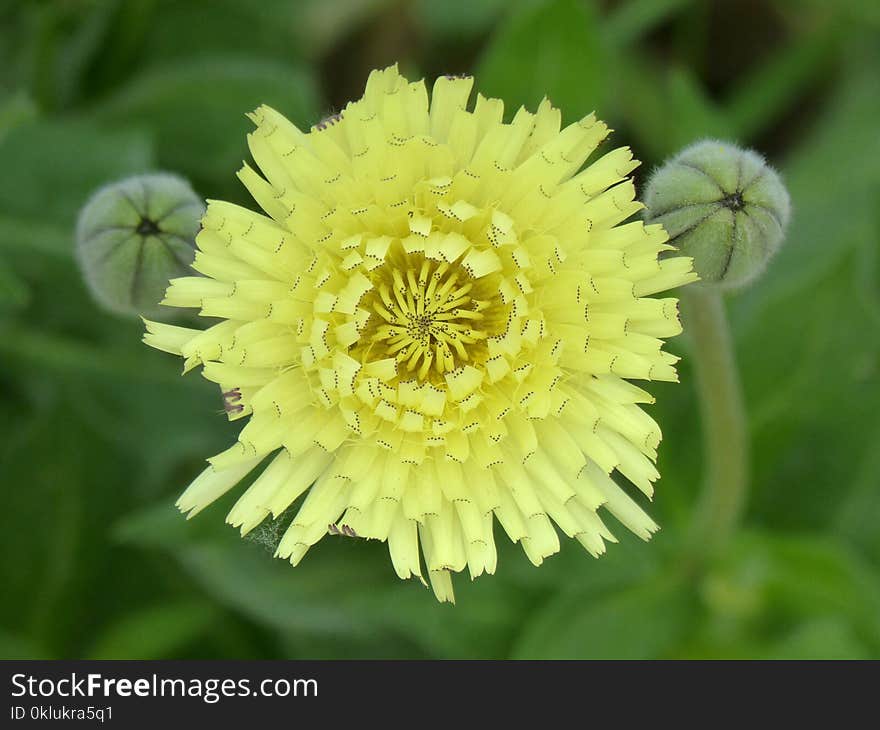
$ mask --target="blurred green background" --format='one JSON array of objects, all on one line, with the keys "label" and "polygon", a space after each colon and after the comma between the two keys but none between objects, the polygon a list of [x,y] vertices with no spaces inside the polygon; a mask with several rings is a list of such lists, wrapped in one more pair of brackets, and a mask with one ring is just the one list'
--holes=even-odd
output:
[{"label": "blurred green background", "polygon": [[[880,657],[880,93],[880,5],[872,0],[602,1],[390,0],[3,0],[0,7],[0,477],[2,487],[0,657],[175,658],[464,657]],[[94,187],[135,172],[162,168],[185,175],[203,197],[247,201],[234,173],[246,153],[244,113],[266,101],[306,127],[359,94],[369,69],[397,61],[410,77],[475,71],[478,88],[513,103],[536,103],[546,91],[570,121],[595,108],[644,162],[639,179],[682,145],[705,136],[722,136],[757,148],[781,169],[793,195],[794,217],[786,247],[757,285],[728,299],[749,413],[753,452],[753,486],[744,525],[730,548],[695,574],[683,571],[681,548],[696,500],[701,470],[700,429],[685,336],[671,343],[681,362],[681,385],[652,385],[665,438],[652,514],[664,527],[650,544],[626,537],[597,562],[570,541],[538,570],[496,530],[501,555],[496,577],[456,579],[457,607],[436,604],[430,592],[394,577],[384,544],[329,537],[297,569],[275,560],[260,540],[244,542],[222,522],[229,499],[187,523],[170,506],[207,457],[225,447],[236,430],[223,418],[216,388],[196,375],[181,379],[178,360],[141,345],[141,322],[102,313],[86,292],[72,256],[74,216]]]}]

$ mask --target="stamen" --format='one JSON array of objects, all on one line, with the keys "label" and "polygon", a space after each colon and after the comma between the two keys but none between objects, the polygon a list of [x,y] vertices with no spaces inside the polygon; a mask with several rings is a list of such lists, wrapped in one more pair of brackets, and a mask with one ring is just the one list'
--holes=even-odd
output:
[{"label": "stamen", "polygon": [[469,346],[486,340],[490,335],[473,327],[478,322],[487,323],[485,312],[491,305],[490,299],[471,299],[476,284],[454,263],[415,257],[396,261],[396,266],[379,274],[384,277],[377,282],[370,308],[380,321],[366,337],[367,347],[371,357],[393,357],[398,363],[399,372],[414,373],[420,381],[430,378],[432,370],[438,375],[454,370],[462,363],[474,361],[475,353],[469,351]]}]

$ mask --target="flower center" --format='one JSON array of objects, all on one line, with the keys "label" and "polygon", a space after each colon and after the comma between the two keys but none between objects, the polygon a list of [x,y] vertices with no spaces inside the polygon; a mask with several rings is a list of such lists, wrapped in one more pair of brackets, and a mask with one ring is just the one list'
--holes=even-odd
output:
[{"label": "flower center", "polygon": [[401,252],[373,272],[373,289],[364,305],[371,315],[358,347],[363,361],[390,358],[396,359],[399,376],[414,375],[420,380],[434,380],[468,363],[480,363],[486,360],[486,339],[496,333],[498,316],[491,282],[485,278],[475,279],[457,262],[438,261],[427,258],[422,254],[406,254]]}]

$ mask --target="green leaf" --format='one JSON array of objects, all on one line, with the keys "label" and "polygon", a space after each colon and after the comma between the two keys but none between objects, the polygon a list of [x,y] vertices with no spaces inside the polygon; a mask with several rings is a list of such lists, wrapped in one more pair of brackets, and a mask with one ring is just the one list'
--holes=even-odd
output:
[{"label": "green leaf", "polygon": [[294,123],[308,127],[318,120],[319,104],[312,74],[300,67],[248,58],[224,59],[200,59],[181,63],[173,67],[151,70],[134,79],[120,92],[90,112],[87,117],[96,123],[116,128],[137,128],[149,130],[155,138],[160,166],[189,176],[197,190],[208,196],[231,191],[240,195],[241,187],[234,176],[247,154],[246,134],[254,127],[245,116],[262,104],[268,104],[288,116]]},{"label": "green leaf", "polygon": [[709,137],[724,138],[731,136],[732,126],[715,103],[709,99],[695,73],[684,67],[674,67],[670,72],[666,81],[668,112],[672,128],[670,130],[672,147],[677,149],[701,138]]},{"label": "green leaf", "polygon": [[855,471],[853,482],[845,496],[840,500],[834,521],[836,532],[868,552],[876,561],[880,563],[880,529],[878,529],[878,515],[880,515],[880,490],[877,486],[880,482],[880,425],[878,425],[865,441]]},{"label": "green leaf", "polygon": [[[264,626],[284,633],[292,647],[305,646],[314,648],[317,637],[347,640],[351,646],[369,645],[378,635],[406,642],[410,649],[402,656],[500,658],[531,605],[531,599],[505,582],[488,577],[471,583],[461,576],[456,582],[459,600],[456,607],[437,603],[431,591],[414,580],[402,582],[394,575],[384,543],[328,537],[320,542],[297,568],[272,557],[271,550],[239,538],[235,531],[222,523],[223,507],[211,508],[194,520],[188,522],[166,502],[131,515],[118,524],[114,532],[119,541],[165,552],[175,559],[212,599]],[[381,656],[392,656],[386,649]]]},{"label": "green leaf", "polygon": [[626,52],[623,47],[631,44],[653,28],[659,25],[681,11],[683,7],[692,4],[693,0],[626,0],[613,8],[603,23],[603,39],[611,47],[620,52]]},{"label": "green leaf", "polygon": [[113,538],[119,542],[149,548],[167,548],[185,543],[189,532],[196,526],[209,526],[214,523],[206,521],[193,522],[185,519],[173,505],[173,500],[164,500],[158,503],[145,507],[125,516],[116,523],[112,531]]},{"label": "green leaf", "polygon": [[856,553],[828,538],[777,537],[771,541],[768,565],[768,577],[766,588],[772,607],[811,616],[832,615],[846,616],[859,623],[880,650],[880,582],[869,565]]},{"label": "green leaf", "polygon": [[416,17],[428,35],[451,41],[458,41],[462,38],[471,38],[489,29],[505,8],[506,0],[451,0],[441,3],[430,0],[417,0],[415,7]]},{"label": "green leaf", "polygon": [[[327,44],[345,36],[356,23],[390,0],[335,0],[332,4],[315,0],[298,0],[292,4],[289,0],[212,0],[208,2],[169,2],[165,0],[159,13],[153,17],[140,59],[153,66],[181,61],[188,62],[196,58],[218,57],[244,48],[249,58],[281,62],[310,57],[327,49]],[[247,38],[246,46],[242,44],[243,36]]]},{"label": "green leaf", "polygon": [[[813,658],[834,658],[847,649],[855,659],[867,651],[876,656],[880,650],[880,581],[871,566],[857,553],[827,536],[752,532],[740,536],[710,572],[703,589],[710,615],[710,623],[703,633],[715,648],[708,651],[710,655],[727,655],[744,644],[753,644],[751,652],[781,657],[800,651],[812,653]],[[828,643],[822,644],[817,626],[833,626]]]},{"label": "green leaf", "polygon": [[[321,58],[330,53],[350,36],[362,31],[364,26],[370,28],[371,21],[374,26],[397,22],[403,15],[392,0],[335,0],[332,4],[322,0],[300,0],[292,9],[287,0],[275,0],[290,16],[290,27],[294,34],[293,42],[301,55],[310,58]],[[252,0],[260,8],[264,0]],[[370,69],[363,69],[365,78]],[[273,13],[272,17],[278,17],[278,13]],[[397,59],[389,58],[389,63]],[[381,17],[384,12],[388,17]]]},{"label": "green leaf", "polygon": [[[116,554],[108,551],[104,535],[109,515],[126,508],[132,498],[129,485],[129,466],[93,430],[79,420],[62,396],[49,390],[38,395],[40,405],[25,402],[26,394],[12,388],[3,396],[17,406],[15,418],[4,416],[3,422],[15,425],[4,433],[0,454],[3,471],[5,510],[11,516],[0,533],[0,569],[7,600],[0,603],[0,624],[57,656],[75,654],[96,617],[115,599],[106,592],[119,578],[111,566]],[[103,596],[101,603],[92,602],[95,594]],[[3,380],[9,375],[4,365]]]},{"label": "green leaf", "polygon": [[827,526],[839,509],[848,485],[852,482],[854,464],[862,457],[865,435],[877,432],[880,392],[871,385],[880,355],[880,338],[868,334],[879,330],[861,302],[849,294],[853,289],[854,263],[850,257],[825,276],[819,276],[768,304],[760,319],[738,336],[737,350],[750,417],[754,473],[751,509],[781,527],[796,528]]},{"label": "green leaf", "polygon": [[6,314],[11,311],[19,310],[25,307],[29,301],[31,294],[28,285],[18,277],[14,271],[0,259],[0,315]]},{"label": "green leaf", "polygon": [[615,115],[621,116],[636,138],[639,152],[658,162],[678,151],[682,147],[707,137],[729,138],[732,129],[730,123],[719,108],[707,95],[696,75],[685,67],[659,67],[633,50],[621,64],[618,81],[620,91],[614,96],[618,107]]},{"label": "green leaf", "polygon": [[125,615],[120,619],[106,627],[87,653],[88,659],[132,659],[147,660],[171,658],[208,631],[216,616],[216,612],[211,605],[205,602],[180,601],[141,608]]},{"label": "green leaf", "polygon": [[77,105],[86,96],[106,90],[109,81],[120,81],[136,61],[142,39],[148,33],[152,14],[157,4],[156,0],[104,0],[98,3],[71,3],[65,8],[68,18],[50,14],[53,9],[48,6],[46,21],[54,25],[52,36],[54,63],[48,66],[45,82],[51,82],[54,93],[51,102],[52,107],[68,109]]},{"label": "green leaf", "polygon": [[[501,576],[484,576],[472,581],[464,574],[453,577],[456,594],[456,606],[438,603],[432,592],[415,581],[401,582],[388,573],[380,589],[366,592],[358,598],[363,612],[390,634],[403,637],[423,651],[426,656],[447,659],[498,659],[506,656],[511,642],[527,620],[535,602],[529,591],[519,590]],[[387,560],[387,553],[381,557]]]},{"label": "green leaf", "polygon": [[351,603],[352,596],[371,590],[376,571],[367,561],[352,561],[351,549],[363,549],[364,544],[320,546],[314,553],[332,552],[330,556],[312,555],[294,570],[286,561],[274,559],[265,548],[239,539],[235,530],[223,524],[221,511],[216,506],[204,512],[196,522],[188,522],[177,511],[163,504],[126,520],[116,530],[117,536],[127,541],[157,547],[169,552],[205,591],[216,600],[260,623],[284,631],[300,630],[324,633],[356,634],[366,629]]},{"label": "green leaf", "polygon": [[23,90],[3,96],[0,102],[0,142],[13,129],[36,118],[38,114],[37,107],[29,95]]},{"label": "green leaf", "polygon": [[818,277],[824,275],[852,251],[876,243],[876,203],[880,190],[880,138],[877,134],[875,120],[880,117],[880,95],[873,93],[876,80],[875,70],[880,64],[875,54],[858,54],[853,60],[842,82],[830,99],[816,125],[787,160],[781,172],[791,195],[793,210],[787,241],[762,278],[759,286],[752,287],[736,299],[737,327],[759,326],[769,307],[779,306],[777,300],[798,290],[807,291]]},{"label": "green leaf", "polygon": [[72,338],[11,326],[5,332],[5,337],[0,340],[0,350],[4,355],[50,372],[54,371],[63,375],[80,375],[88,378],[120,380],[130,387],[131,381],[174,386],[180,384],[180,377],[168,368],[147,366],[150,360],[155,361],[156,355],[142,349],[135,338],[138,331],[133,327],[127,328],[133,337],[135,346],[115,351],[105,348],[101,349]]},{"label": "green leaf", "polygon": [[43,648],[35,644],[29,638],[6,632],[5,630],[0,629],[0,656],[5,660],[17,660],[52,659]]},{"label": "green leaf", "polygon": [[494,38],[478,66],[476,78],[480,90],[486,95],[503,98],[509,113],[522,105],[534,110],[545,95],[562,110],[564,123],[573,122],[602,106],[605,90],[602,52],[598,22],[591,4],[572,0],[550,0],[543,2],[521,4],[511,15]]},{"label": "green leaf", "polygon": [[[750,511],[778,526],[801,529],[825,526],[838,514],[857,465],[870,453],[866,435],[877,433],[880,392],[875,386],[880,347],[875,270],[870,264],[880,227],[875,208],[880,195],[880,143],[873,120],[880,115],[880,106],[868,65],[864,71],[855,66],[818,124],[790,160],[783,173],[793,200],[793,217],[787,241],[759,283],[731,298],[729,307],[737,343],[737,352],[751,420],[754,474]],[[871,56],[859,56],[864,63]]]},{"label": "green leaf", "polygon": [[829,23],[823,25],[818,31],[798,38],[778,52],[768,62],[760,64],[756,71],[738,83],[727,104],[727,115],[732,129],[737,139],[746,140],[755,137],[800,99],[810,84],[815,84],[827,70],[828,62],[836,50],[842,29],[839,23]]},{"label": "green leaf", "polygon": [[840,0],[831,6],[824,0],[787,0],[785,4],[791,6],[792,10],[799,15],[805,11],[817,13],[820,19],[844,19],[851,23],[850,32],[861,30],[867,27],[873,30],[880,29],[880,6],[871,0]]},{"label": "green leaf", "polygon": [[9,132],[0,142],[0,156],[9,169],[27,173],[0,176],[0,247],[11,246],[38,250],[63,256],[71,256],[73,240],[72,231],[77,212],[93,190],[110,180],[146,170],[153,166],[152,146],[145,135],[135,131],[101,132],[85,124],[62,122],[37,121],[19,126]]},{"label": "green leaf", "polygon": [[663,657],[679,642],[687,630],[692,609],[687,585],[667,579],[656,580],[619,591],[604,592],[582,591],[566,592],[550,601],[529,623],[513,648],[512,657],[518,659],[644,659]]},{"label": "green leaf", "polygon": [[849,623],[836,617],[814,619],[798,624],[782,638],[759,650],[760,658],[779,660],[859,660],[872,658],[871,651],[863,642]]}]

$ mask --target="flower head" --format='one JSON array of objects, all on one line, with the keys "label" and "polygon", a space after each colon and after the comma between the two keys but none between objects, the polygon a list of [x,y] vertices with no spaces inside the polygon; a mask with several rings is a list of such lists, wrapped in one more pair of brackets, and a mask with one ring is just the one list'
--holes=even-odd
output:
[{"label": "flower head", "polygon": [[647,539],[657,526],[609,475],[616,469],[650,496],[660,429],[638,405],[654,400],[628,379],[675,380],[674,357],[661,351],[662,338],[680,332],[676,301],[648,296],[695,279],[689,258],[657,258],[668,247],[663,227],[622,222],[640,209],[628,174],[637,164],[627,148],[612,151],[582,168],[609,130],[592,115],[561,130],[561,113],[545,100],[534,114],[522,109],[506,124],[501,100],[479,97],[468,111],[472,78],[442,77],[435,82],[430,103],[424,82],[410,83],[393,67],[371,73],[363,98],[304,133],[277,112],[264,106],[250,116],[257,127],[247,140],[260,173],[246,164],[238,175],[266,214],[222,202],[209,202],[193,267],[204,276],[173,279],[164,302],[222,319],[202,332],[149,322],[145,342],[184,357],[186,370],[202,364],[204,376],[220,385],[229,419],[250,418],[233,446],[216,457],[180,498],[179,508],[193,516],[265,461],[269,464],[233,506],[227,520],[245,533],[306,495],[276,551],[295,565],[327,532],[386,541],[398,576],[423,576],[420,551],[437,598],[452,601],[451,573],[468,568],[472,577],[496,570],[494,519],[536,565],[560,548],[556,527],[598,556],[613,537],[598,511],[603,507],[635,533]]}]

